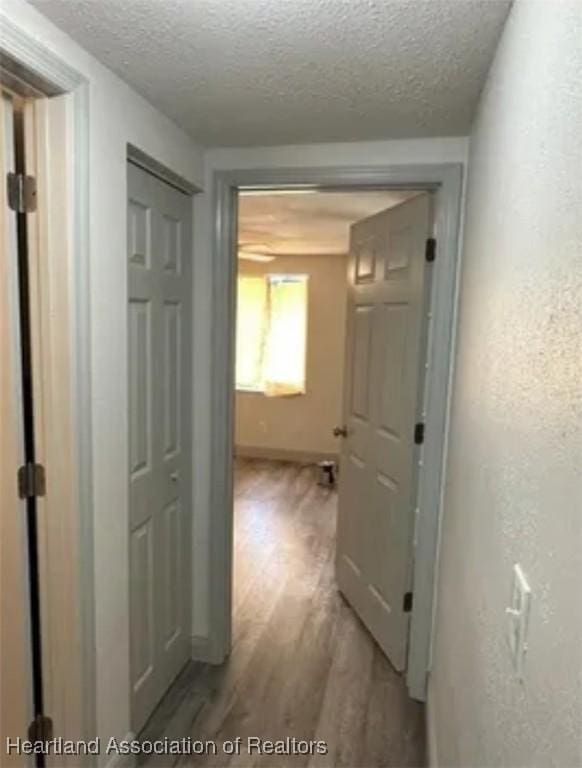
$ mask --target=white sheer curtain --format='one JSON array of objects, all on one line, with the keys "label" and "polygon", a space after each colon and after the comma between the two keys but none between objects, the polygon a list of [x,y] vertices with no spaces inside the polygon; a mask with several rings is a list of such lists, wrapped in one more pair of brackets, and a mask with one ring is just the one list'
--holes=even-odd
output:
[{"label": "white sheer curtain", "polygon": [[306,392],[306,355],[308,279],[306,275],[272,275],[258,276],[240,275],[238,281],[236,383],[238,389],[258,390],[269,396],[284,396],[302,394]]}]

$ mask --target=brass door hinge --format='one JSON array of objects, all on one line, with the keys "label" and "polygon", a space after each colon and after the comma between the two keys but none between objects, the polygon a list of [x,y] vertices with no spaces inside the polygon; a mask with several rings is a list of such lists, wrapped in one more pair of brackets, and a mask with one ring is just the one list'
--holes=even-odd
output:
[{"label": "brass door hinge", "polygon": [[23,499],[28,498],[41,497],[45,495],[46,489],[45,469],[41,464],[27,463],[19,468],[18,473],[18,487],[19,497]]},{"label": "brass door hinge", "polygon": [[23,174],[11,173],[7,173],[7,184],[8,202],[10,209],[20,213],[29,213],[36,211],[36,197],[37,193],[36,180],[33,176],[27,176]]},{"label": "brass door hinge", "polygon": [[403,601],[403,612],[408,613],[412,612],[413,600],[413,592],[409,591],[404,594]]},{"label": "brass door hinge", "polygon": [[437,242],[435,238],[431,237],[426,240],[425,249],[425,257],[427,262],[433,262],[436,257],[436,252]]},{"label": "brass door hinge", "polygon": [[30,724],[28,730],[28,736],[30,741],[34,743],[39,742],[47,742],[53,738],[53,722],[51,718],[42,714],[38,714]]}]

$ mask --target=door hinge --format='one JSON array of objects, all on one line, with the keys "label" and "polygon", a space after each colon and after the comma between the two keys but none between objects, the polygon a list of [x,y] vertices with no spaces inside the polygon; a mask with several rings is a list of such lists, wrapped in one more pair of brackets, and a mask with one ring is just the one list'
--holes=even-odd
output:
[{"label": "door hinge", "polygon": [[413,591],[409,591],[404,594],[403,601],[403,612],[408,613],[412,612],[413,600]]},{"label": "door hinge", "polygon": [[426,240],[425,249],[425,257],[427,262],[433,262],[436,257],[436,245],[437,243],[436,238],[431,237]]},{"label": "door hinge", "polygon": [[20,498],[26,498],[41,497],[45,495],[46,487],[45,469],[41,464],[28,463],[19,468],[18,473],[18,489]]},{"label": "door hinge", "polygon": [[416,445],[420,445],[424,443],[425,423],[420,422],[415,425],[414,434],[414,441]]},{"label": "door hinge", "polygon": [[37,193],[36,180],[33,176],[27,176],[23,174],[12,173],[8,173],[7,178],[7,185],[8,203],[10,208],[18,213],[29,213],[36,211],[36,197]]},{"label": "door hinge", "polygon": [[42,714],[37,714],[30,724],[28,730],[28,737],[31,742],[47,742],[53,738],[53,722],[51,718]]}]

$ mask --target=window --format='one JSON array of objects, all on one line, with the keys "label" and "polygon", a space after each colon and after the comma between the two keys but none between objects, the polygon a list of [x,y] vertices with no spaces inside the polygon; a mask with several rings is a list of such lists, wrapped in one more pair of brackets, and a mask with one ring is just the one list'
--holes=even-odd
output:
[{"label": "window", "polygon": [[260,391],[269,396],[279,396],[305,393],[307,310],[307,276],[270,274],[262,276],[240,275],[238,280],[236,357],[236,388],[242,390]]}]

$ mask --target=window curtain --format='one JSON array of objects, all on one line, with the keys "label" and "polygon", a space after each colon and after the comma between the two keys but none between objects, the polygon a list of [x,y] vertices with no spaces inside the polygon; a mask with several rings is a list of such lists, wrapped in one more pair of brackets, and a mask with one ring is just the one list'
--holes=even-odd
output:
[{"label": "window curtain", "polygon": [[267,284],[264,277],[239,276],[238,281],[237,309],[236,348],[236,384],[239,389],[261,389],[265,337],[266,338],[268,314],[267,309]]},{"label": "window curtain", "polygon": [[307,315],[307,280],[305,276],[291,277],[271,275],[268,279],[269,288],[268,295],[268,308],[269,318],[265,349],[264,367],[263,374],[264,391],[267,396],[285,396],[305,393],[305,370]]},{"label": "window curtain", "polygon": [[266,396],[272,397],[302,394],[306,391],[305,373],[307,318],[307,275],[270,275],[257,277],[241,275],[238,279],[236,351],[236,388],[263,391]]}]

